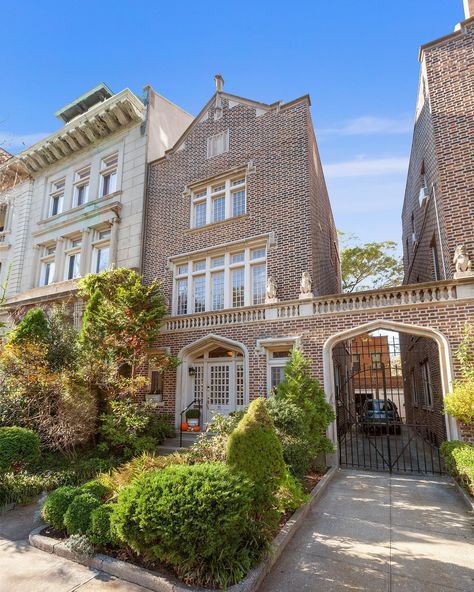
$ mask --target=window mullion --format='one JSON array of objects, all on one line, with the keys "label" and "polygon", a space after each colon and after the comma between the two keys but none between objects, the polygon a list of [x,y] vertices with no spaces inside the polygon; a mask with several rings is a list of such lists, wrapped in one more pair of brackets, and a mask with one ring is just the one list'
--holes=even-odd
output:
[{"label": "window mullion", "polygon": [[250,252],[249,248],[245,248],[244,264],[245,268],[244,275],[244,302],[245,306],[249,306],[251,303],[251,268],[249,259],[250,257]]}]

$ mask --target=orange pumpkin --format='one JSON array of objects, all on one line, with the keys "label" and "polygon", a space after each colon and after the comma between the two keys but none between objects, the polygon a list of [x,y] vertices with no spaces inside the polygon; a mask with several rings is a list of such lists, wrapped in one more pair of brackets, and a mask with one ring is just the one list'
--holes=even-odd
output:
[{"label": "orange pumpkin", "polygon": [[189,430],[189,426],[188,423],[184,422],[180,425],[181,431],[187,431]]},{"label": "orange pumpkin", "polygon": [[200,432],[200,426],[194,426],[196,427],[192,428],[194,432]]}]

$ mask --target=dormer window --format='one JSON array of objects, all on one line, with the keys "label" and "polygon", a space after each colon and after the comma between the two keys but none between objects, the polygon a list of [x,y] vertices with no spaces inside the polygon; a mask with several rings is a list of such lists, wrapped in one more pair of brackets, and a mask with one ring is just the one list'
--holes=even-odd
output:
[{"label": "dormer window", "polygon": [[74,185],[75,199],[75,206],[80,206],[88,202],[89,198],[90,172],[90,165],[80,170],[75,173],[75,181]]},{"label": "dormer window", "polygon": [[239,216],[244,215],[246,211],[246,177],[241,175],[240,176],[232,177],[207,186],[201,186],[192,192],[192,207],[191,226],[197,228],[214,223],[221,222],[227,219]]},{"label": "dormer window", "polygon": [[211,158],[229,151],[229,129],[218,134],[216,134],[208,138],[207,143],[207,158]]},{"label": "dormer window", "polygon": [[117,182],[118,160],[118,154],[116,153],[102,160],[100,173],[101,175],[101,190],[100,194],[102,198],[113,193],[117,190]]},{"label": "dormer window", "polygon": [[54,216],[62,212],[63,208],[64,195],[65,191],[65,178],[51,183],[51,188],[49,206],[49,217]]}]

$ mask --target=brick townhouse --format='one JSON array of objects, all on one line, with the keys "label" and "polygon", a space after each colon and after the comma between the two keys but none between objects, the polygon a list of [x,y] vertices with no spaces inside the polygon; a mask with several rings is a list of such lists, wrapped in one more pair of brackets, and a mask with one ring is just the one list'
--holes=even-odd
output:
[{"label": "brick townhouse", "polygon": [[[467,267],[468,258],[474,254],[474,0],[465,0],[465,20],[457,25],[453,33],[423,45],[419,54],[421,64],[414,132],[402,216],[405,273],[405,283],[415,283],[466,277],[472,274]],[[437,348],[431,340],[401,335],[402,356],[407,392],[407,413],[412,422],[431,425],[431,438],[436,441],[446,438],[442,415],[443,401]]]},{"label": "brick townhouse", "polygon": [[[161,278],[172,316],[197,318],[227,311],[229,316],[246,314],[255,319],[254,309],[262,305],[339,292],[341,285],[337,237],[312,124],[308,95],[287,103],[265,104],[224,92],[222,76],[216,77],[216,92],[171,149],[162,158],[150,163],[143,260],[143,271],[146,279]],[[215,331],[197,331],[169,340],[164,334],[160,344],[184,361],[176,371],[165,373],[164,381],[151,370],[153,389],[161,396],[163,409],[176,414],[195,398],[203,405],[203,422],[215,411],[227,412],[241,407],[254,397],[264,395],[281,380],[290,349],[298,338],[289,320],[282,332],[273,330],[263,322],[254,324],[242,341]],[[265,351],[265,364],[255,349]]]},{"label": "brick townhouse", "polygon": [[[192,120],[191,116],[147,86],[143,100],[127,89],[115,94],[104,84],[100,84],[55,113],[63,125],[57,131],[14,156],[0,152],[0,282],[7,282],[7,308],[17,314],[31,305],[47,306],[48,302],[73,298],[77,287],[77,278],[90,272],[94,273],[113,265],[139,269],[140,263],[147,162],[161,156],[175,141]],[[81,308],[78,302],[76,320],[80,322]]]}]

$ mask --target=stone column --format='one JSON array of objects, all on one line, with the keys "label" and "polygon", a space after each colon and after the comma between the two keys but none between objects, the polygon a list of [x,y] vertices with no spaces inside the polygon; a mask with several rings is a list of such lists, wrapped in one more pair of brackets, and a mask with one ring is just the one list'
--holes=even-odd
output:
[{"label": "stone column", "polygon": [[30,288],[34,288],[38,286],[41,272],[40,257],[41,249],[43,248],[40,244],[35,244],[33,248],[33,253],[32,270],[30,282]]},{"label": "stone column", "polygon": [[55,266],[53,279],[53,283],[59,282],[64,279],[64,265],[65,237],[59,237],[56,242],[55,262]]},{"label": "stone column", "polygon": [[117,258],[118,242],[119,228],[120,218],[116,217],[111,220],[110,219],[111,227],[110,248],[109,267],[113,268],[117,268]]},{"label": "stone column", "polygon": [[82,232],[81,250],[80,269],[80,276],[82,277],[91,271],[90,269],[91,249],[91,232],[92,232],[90,228],[85,228]]}]

